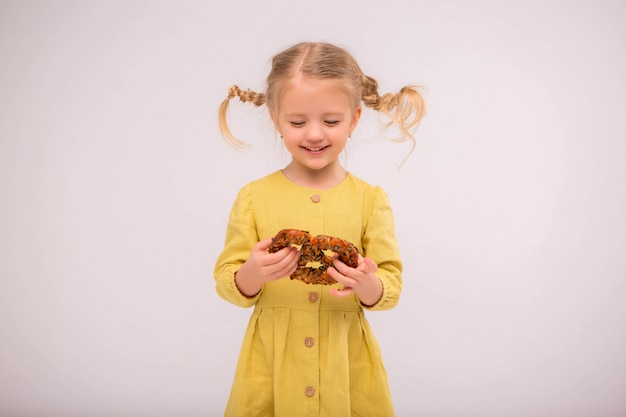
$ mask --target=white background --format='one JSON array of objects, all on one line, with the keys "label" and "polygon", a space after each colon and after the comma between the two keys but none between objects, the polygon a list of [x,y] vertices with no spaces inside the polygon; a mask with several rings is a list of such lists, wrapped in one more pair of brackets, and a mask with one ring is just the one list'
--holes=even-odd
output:
[{"label": "white background", "polygon": [[398,416],[451,417],[626,416],[626,186],[626,3],[622,1],[337,1],[295,2],[291,0],[198,2],[182,1],[5,1],[0,2],[0,409],[2,417],[122,417],[217,416],[222,413],[230,387],[243,332],[251,311],[230,305],[216,296],[211,269],[223,243],[227,215],[239,187],[284,165],[287,158],[263,110],[234,102],[231,114],[233,131],[254,146],[244,154],[227,147],[218,135],[216,109],[232,84],[261,91],[271,55],[300,40],[327,40],[347,47],[386,93],[415,82],[427,88],[428,114],[417,135],[418,147],[408,162],[397,169],[410,147],[381,140],[376,115],[367,109],[343,160],[354,174],[385,188],[394,207],[405,267],[403,296],[396,310],[368,314],[383,350]]}]

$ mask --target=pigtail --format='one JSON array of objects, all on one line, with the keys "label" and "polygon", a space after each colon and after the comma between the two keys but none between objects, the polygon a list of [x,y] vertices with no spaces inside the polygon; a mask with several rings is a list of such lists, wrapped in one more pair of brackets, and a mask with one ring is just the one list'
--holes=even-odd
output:
[{"label": "pigtail", "polygon": [[345,81],[349,97],[355,109],[362,103],[367,107],[374,109],[384,116],[383,129],[387,130],[393,126],[398,129],[399,135],[387,139],[396,142],[412,142],[412,148],[400,166],[405,162],[415,149],[416,143],[413,133],[425,114],[425,100],[416,86],[404,86],[399,92],[380,95],[378,91],[378,82],[373,78],[365,75],[354,58],[345,50],[329,43],[319,42],[314,43],[302,42],[272,57],[272,68],[266,79],[266,89],[264,93],[257,93],[249,90],[243,91],[235,85],[230,88],[227,97],[221,104],[219,110],[219,126],[221,134],[227,143],[237,149],[243,150],[248,148],[249,144],[241,141],[232,134],[227,121],[229,101],[237,96],[241,102],[250,102],[256,106],[266,105],[271,112],[276,111],[281,89],[288,80],[298,75],[323,80],[328,79]]},{"label": "pigtail", "polygon": [[229,127],[227,118],[228,112],[228,107],[231,99],[238,97],[242,103],[249,102],[258,107],[265,104],[265,94],[261,93],[257,93],[250,90],[242,90],[234,84],[229,90],[227,98],[222,102],[219,108],[219,128],[222,136],[228,144],[234,147],[235,149],[244,150],[248,148],[249,144],[241,141],[233,135]]},{"label": "pigtail", "polygon": [[394,125],[400,130],[400,136],[396,138],[388,138],[396,142],[406,142],[407,140],[412,142],[412,146],[409,153],[402,163],[411,155],[415,148],[416,142],[413,133],[419,123],[425,115],[426,108],[425,101],[422,95],[415,86],[405,86],[397,94],[389,93],[380,96],[378,92],[378,82],[373,78],[363,74],[362,93],[362,100],[365,105],[385,115],[389,120],[384,126],[384,130]]}]

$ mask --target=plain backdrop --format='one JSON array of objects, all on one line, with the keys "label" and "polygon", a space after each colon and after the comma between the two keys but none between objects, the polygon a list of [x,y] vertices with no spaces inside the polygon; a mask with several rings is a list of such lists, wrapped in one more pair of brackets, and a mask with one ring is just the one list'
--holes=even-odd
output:
[{"label": "plain backdrop", "polygon": [[234,133],[253,145],[247,153],[233,150],[220,139],[216,110],[232,84],[262,91],[272,55],[301,40],[326,40],[350,49],[366,73],[379,80],[381,92],[394,91],[406,84],[423,85],[429,112],[418,132],[416,150],[402,167],[410,146],[383,140],[377,115],[367,108],[342,160],[352,173],[387,190],[394,209],[405,267],[403,295],[397,309],[367,314],[382,348],[398,417],[609,417],[626,415],[626,94],[626,2],[618,1],[361,0],[301,2],[291,0],[243,1],[1,1],[0,17],[0,417],[188,417],[221,415],[228,395],[245,326],[251,311],[228,304],[214,293],[213,266],[223,244],[228,213],[238,188],[285,165],[288,159],[263,109],[234,103],[230,116]]}]

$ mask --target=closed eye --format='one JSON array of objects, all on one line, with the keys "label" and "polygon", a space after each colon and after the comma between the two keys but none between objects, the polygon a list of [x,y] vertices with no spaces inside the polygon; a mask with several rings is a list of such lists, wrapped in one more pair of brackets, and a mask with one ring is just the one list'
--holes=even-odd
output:
[{"label": "closed eye", "polygon": [[304,125],[306,123],[302,121],[291,121],[290,124],[295,127],[300,127]]},{"label": "closed eye", "polygon": [[337,124],[341,122],[337,120],[329,120],[325,121],[326,124],[330,126],[338,125]]}]

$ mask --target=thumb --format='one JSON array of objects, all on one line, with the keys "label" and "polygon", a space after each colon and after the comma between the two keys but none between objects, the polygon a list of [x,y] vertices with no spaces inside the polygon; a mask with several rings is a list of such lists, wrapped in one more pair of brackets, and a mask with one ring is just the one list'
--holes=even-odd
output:
[{"label": "thumb", "polygon": [[377,271],[378,270],[378,266],[371,258],[367,257],[363,258],[364,271],[367,272],[373,273]]},{"label": "thumb", "polygon": [[272,238],[270,237],[271,238],[267,238],[260,241],[256,244],[256,247],[258,250],[265,251],[271,246],[272,242]]}]

